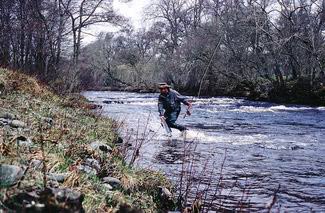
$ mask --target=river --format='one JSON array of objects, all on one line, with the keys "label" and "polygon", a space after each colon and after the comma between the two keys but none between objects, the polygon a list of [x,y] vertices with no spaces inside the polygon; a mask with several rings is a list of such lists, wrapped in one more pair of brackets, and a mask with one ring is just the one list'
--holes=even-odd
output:
[{"label": "river", "polygon": [[272,207],[272,211],[289,212],[303,212],[308,211],[325,212],[325,107],[291,106],[278,105],[264,102],[255,102],[237,98],[218,97],[212,98],[200,98],[188,97],[193,103],[193,112],[191,116],[184,118],[183,111],[177,122],[185,125],[190,129],[184,137],[178,130],[174,130],[171,141],[166,135],[160,124],[157,109],[157,100],[158,94],[146,94],[119,92],[105,92],[89,91],[82,94],[89,100],[103,106],[102,111],[103,115],[111,117],[124,123],[121,134],[125,140],[133,140],[146,138],[141,148],[139,157],[136,161],[136,165],[140,167],[158,170],[167,175],[175,184],[179,184],[181,174],[184,169],[184,153],[192,153],[187,157],[193,160],[191,176],[192,189],[190,197],[197,195],[193,191],[208,191],[204,195],[211,211],[221,206],[225,209],[233,209],[240,206],[247,211],[267,211],[266,207],[272,203],[274,196],[277,200]]}]

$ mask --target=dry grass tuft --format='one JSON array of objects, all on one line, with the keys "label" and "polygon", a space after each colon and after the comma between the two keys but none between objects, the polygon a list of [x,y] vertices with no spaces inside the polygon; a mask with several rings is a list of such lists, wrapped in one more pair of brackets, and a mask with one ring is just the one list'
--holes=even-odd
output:
[{"label": "dry grass tuft", "polygon": [[54,95],[50,90],[50,89],[43,84],[39,82],[36,78],[31,77],[25,74],[20,73],[16,71],[11,71],[5,70],[0,68],[0,72],[4,72],[3,73],[0,78],[7,92],[17,91],[30,94],[35,96],[39,96],[44,97],[49,95],[53,96]]},{"label": "dry grass tuft", "polygon": [[122,178],[121,177],[121,182],[124,189],[124,190],[128,190],[132,191],[138,188],[139,186],[139,179],[129,174],[124,174]]},{"label": "dry grass tuft", "polygon": [[81,174],[77,171],[75,170],[71,172],[64,182],[63,186],[70,188],[72,188],[77,187],[81,185]]}]

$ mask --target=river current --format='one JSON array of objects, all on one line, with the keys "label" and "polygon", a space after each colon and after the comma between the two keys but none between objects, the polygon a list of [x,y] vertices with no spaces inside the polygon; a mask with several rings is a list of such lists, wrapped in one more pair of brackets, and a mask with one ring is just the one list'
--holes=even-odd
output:
[{"label": "river current", "polygon": [[271,212],[325,212],[325,107],[314,107],[290,105],[279,105],[263,102],[255,102],[237,98],[218,97],[214,98],[202,98],[188,97],[193,103],[193,111],[191,116],[184,118],[184,106],[177,122],[185,125],[190,129],[184,137],[178,130],[173,130],[171,139],[169,139],[160,124],[157,108],[157,100],[158,94],[146,94],[119,92],[106,92],[89,91],[82,93],[86,98],[95,103],[101,105],[103,114],[124,123],[120,131],[124,140],[137,141],[142,140],[143,144],[140,150],[138,158],[135,162],[137,166],[161,171],[178,185],[180,180],[180,175],[184,169],[184,155],[190,151],[190,157],[194,163],[190,164],[191,176],[191,187],[195,189],[189,197],[198,195],[198,191],[204,192],[203,197],[208,201],[210,210],[221,208],[231,210],[238,209],[238,205],[246,211],[268,211],[268,207],[272,206]]}]

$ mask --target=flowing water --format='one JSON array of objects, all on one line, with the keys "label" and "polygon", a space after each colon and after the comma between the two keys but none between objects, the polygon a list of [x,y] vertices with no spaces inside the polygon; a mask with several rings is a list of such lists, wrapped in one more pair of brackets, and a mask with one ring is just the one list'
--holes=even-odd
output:
[{"label": "flowing water", "polygon": [[291,106],[278,105],[262,102],[255,102],[242,99],[221,97],[213,98],[188,98],[193,101],[193,112],[192,116],[184,118],[184,114],[180,115],[178,122],[190,128],[185,137],[177,130],[173,130],[173,137],[169,140],[160,124],[157,109],[157,100],[158,94],[144,94],[120,92],[100,92],[90,91],[83,94],[88,99],[103,106],[102,110],[103,114],[125,123],[123,134],[125,139],[131,135],[137,135],[137,138],[147,137],[140,151],[140,156],[136,162],[138,166],[161,171],[176,183],[179,183],[185,149],[191,149],[193,157],[196,161],[192,169],[193,176],[192,181],[198,191],[204,189],[208,191],[206,199],[211,201],[214,209],[221,205],[226,209],[234,209],[240,201],[244,203],[246,211],[266,211],[265,207],[271,204],[276,190],[276,202],[271,211],[290,212],[325,212],[325,107]]}]

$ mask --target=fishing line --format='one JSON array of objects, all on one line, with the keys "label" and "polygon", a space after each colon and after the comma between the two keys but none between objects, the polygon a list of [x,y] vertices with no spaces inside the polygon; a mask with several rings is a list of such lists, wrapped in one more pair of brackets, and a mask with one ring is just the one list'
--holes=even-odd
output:
[{"label": "fishing line", "polygon": [[[204,79],[205,78],[209,68],[210,67],[214,57],[217,51],[217,50],[221,43],[222,39],[222,38],[221,36],[217,44],[214,49],[212,56],[210,57],[208,65],[206,67],[202,77],[200,81],[199,89],[198,91],[197,98],[201,98],[200,97],[201,92]],[[186,111],[183,118],[186,118],[187,114],[189,117],[191,114],[190,109],[193,107],[188,107]],[[194,98],[194,96],[191,101],[193,102]]]}]

